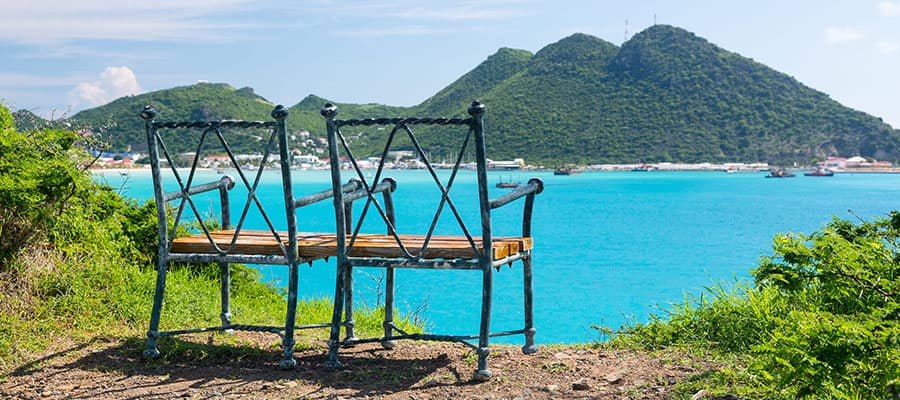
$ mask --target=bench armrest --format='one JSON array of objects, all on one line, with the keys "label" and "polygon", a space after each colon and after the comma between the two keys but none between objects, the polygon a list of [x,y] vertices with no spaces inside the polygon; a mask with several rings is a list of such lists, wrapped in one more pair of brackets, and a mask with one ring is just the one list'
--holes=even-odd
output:
[{"label": "bench armrest", "polygon": [[543,183],[541,179],[537,178],[531,178],[527,184],[516,189],[504,195],[490,201],[490,208],[495,209],[503,206],[524,196],[532,194],[540,194],[543,190]]},{"label": "bench armrest", "polygon": [[[188,195],[193,195],[214,190],[229,190],[233,188],[235,184],[235,180],[231,176],[225,175],[219,180],[191,187],[188,191]],[[176,200],[184,197],[184,193],[181,191],[173,191],[165,194],[164,197],[165,202]]]},{"label": "bench armrest", "polygon": [[[329,199],[333,197],[333,192],[330,188],[322,191],[299,198],[294,200],[294,208],[298,208]],[[345,193],[352,192],[361,188],[361,183],[356,179],[352,179],[341,187],[342,192]]]},{"label": "bench armrest", "polygon": [[[397,188],[397,183],[392,177],[386,177],[372,189],[372,193],[379,193],[392,192]],[[350,203],[356,200],[367,197],[369,193],[363,188],[361,187],[351,192],[344,192],[346,193],[343,198],[344,203]]]}]

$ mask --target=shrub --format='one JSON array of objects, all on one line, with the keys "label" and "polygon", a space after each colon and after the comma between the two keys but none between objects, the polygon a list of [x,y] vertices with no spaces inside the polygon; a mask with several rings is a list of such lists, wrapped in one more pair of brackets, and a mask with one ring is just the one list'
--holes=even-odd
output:
[{"label": "shrub", "polygon": [[614,339],[617,344],[654,348],[676,345],[715,350],[745,361],[733,369],[741,371],[733,381],[722,371],[701,384],[716,386],[723,392],[736,391],[749,398],[880,398],[897,389],[900,376],[900,242],[900,213],[892,212],[885,218],[854,223],[836,218],[819,231],[809,234],[778,234],[773,241],[774,255],[763,258],[753,273],[755,285],[739,284],[730,289],[719,285],[670,309],[664,317],[655,317],[648,323],[627,327],[624,334]]}]

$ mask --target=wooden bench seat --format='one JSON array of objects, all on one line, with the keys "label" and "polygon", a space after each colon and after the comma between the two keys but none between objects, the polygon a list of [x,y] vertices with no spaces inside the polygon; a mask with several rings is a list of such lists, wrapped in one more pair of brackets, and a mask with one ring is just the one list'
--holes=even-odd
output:
[{"label": "wooden bench seat", "polygon": [[[394,237],[386,234],[359,234],[349,249],[351,257],[380,257],[399,258],[405,256]],[[434,235],[430,240],[423,258],[437,259],[473,258],[475,254],[470,243],[465,236]],[[282,249],[270,231],[242,230],[238,238],[229,252],[241,254],[282,255]],[[313,258],[332,257],[337,255],[336,234],[300,232],[298,236],[298,255],[303,258]],[[494,261],[533,249],[533,240],[529,237],[494,237],[492,243]],[[175,239],[171,249],[171,253],[184,253],[217,254],[216,250],[204,233]],[[410,253],[416,255],[420,253],[425,239],[425,235],[408,235],[400,234],[399,238]],[[218,230],[210,233],[218,248],[223,250],[228,249],[234,237],[235,230]],[[278,232],[285,248],[288,244],[288,232]],[[473,239],[480,252],[483,248],[480,239]]]}]

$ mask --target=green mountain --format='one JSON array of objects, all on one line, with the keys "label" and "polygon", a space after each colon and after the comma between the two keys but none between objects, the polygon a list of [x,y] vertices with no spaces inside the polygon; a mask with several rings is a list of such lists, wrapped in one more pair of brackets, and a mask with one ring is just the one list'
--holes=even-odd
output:
[{"label": "green mountain", "polygon": [[[730,161],[807,162],[813,158],[856,155],[895,160],[900,156],[900,136],[878,118],[844,107],[824,94],[809,88],[790,77],[737,54],[726,51],[682,29],[658,24],[634,36],[621,47],[587,35],[575,34],[540,50],[529,62],[503,82],[475,96],[488,105],[491,154],[497,158],[525,157],[530,162],[570,162],[591,163],[680,161],[685,162]],[[465,109],[461,101],[455,108]]]},{"label": "green mountain", "polygon": [[[274,104],[262,97],[255,94],[252,88],[236,89],[227,84],[215,83],[199,83],[194,85],[156,91],[134,96],[122,97],[106,105],[82,111],[72,116],[70,120],[73,126],[86,126],[102,136],[109,142],[111,151],[121,151],[132,149],[138,151],[147,148],[143,121],[139,116],[140,111],[144,105],[151,104],[160,113],[159,120],[172,121],[186,121],[228,119],[269,120]],[[177,151],[193,151],[187,145],[173,139],[170,145]]]},{"label": "green mountain", "polygon": [[42,128],[51,126],[50,121],[46,120],[27,110],[17,110],[11,113],[17,130],[21,132],[28,132],[42,129]]},{"label": "green mountain", "polygon": [[[620,47],[590,35],[575,34],[549,45],[532,55],[529,51],[502,48],[479,65],[419,105],[407,108],[373,104],[338,104],[341,119],[399,115],[462,116],[471,100],[478,99],[487,105],[488,148],[493,159],[525,158],[529,163],[581,163],[766,161],[771,163],[804,162],[828,156],[861,156],[892,160],[900,159],[900,133],[875,117],[846,107],[787,75],[719,47],[683,29],[658,24],[635,35]],[[199,84],[119,99],[112,103],[76,114],[73,119],[97,127],[105,127],[114,149],[139,148],[144,140],[137,112],[143,104],[154,103],[164,120],[222,118],[266,119],[273,105],[247,88],[236,90],[225,84]],[[312,94],[290,108],[288,127],[293,132],[308,130],[313,138],[324,135],[319,109],[327,100]],[[361,130],[354,139],[363,145],[372,140],[369,152],[378,151],[373,137]],[[445,139],[439,134],[421,138],[424,145]]]}]

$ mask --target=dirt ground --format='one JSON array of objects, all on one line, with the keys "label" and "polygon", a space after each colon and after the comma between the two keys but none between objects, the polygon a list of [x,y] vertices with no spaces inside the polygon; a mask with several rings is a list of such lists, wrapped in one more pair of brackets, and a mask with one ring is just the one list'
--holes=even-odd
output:
[{"label": "dirt ground", "polygon": [[324,344],[296,353],[298,368],[288,371],[279,370],[280,350],[272,336],[240,333],[241,346],[257,346],[252,351],[234,351],[214,335],[195,335],[188,339],[163,338],[160,351],[166,352],[164,341],[188,340],[178,355],[151,361],[141,359],[142,339],[95,339],[84,344],[60,345],[60,350],[37,355],[6,371],[0,379],[0,399],[170,399],[191,398],[318,399],[542,399],[553,398],[598,399],[670,399],[675,383],[716,368],[711,363],[675,353],[646,353],[544,345],[536,355],[523,355],[517,346],[493,345],[490,366],[495,376],[487,383],[472,380],[475,356],[467,347],[457,344],[401,341],[394,350],[386,350],[376,343],[342,349],[343,370],[335,371],[322,368],[326,355]]}]

